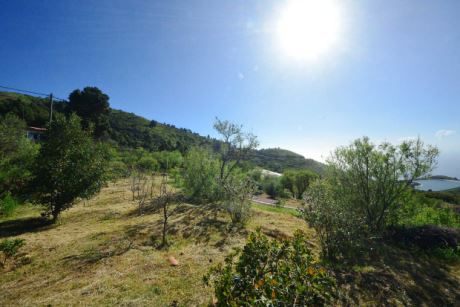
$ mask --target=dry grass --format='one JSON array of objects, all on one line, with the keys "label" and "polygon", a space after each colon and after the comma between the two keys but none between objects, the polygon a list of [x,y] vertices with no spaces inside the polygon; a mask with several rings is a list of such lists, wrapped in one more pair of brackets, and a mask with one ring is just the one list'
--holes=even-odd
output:
[{"label": "dry grass", "polygon": [[[222,214],[215,221],[208,208],[189,205],[182,206],[180,212],[170,219],[170,241],[172,245],[167,251],[154,248],[161,235],[161,219],[159,213],[149,212],[139,215],[137,203],[131,200],[128,180],[109,185],[95,198],[85,204],[81,202],[63,214],[60,225],[46,225],[39,222],[39,208],[23,207],[15,217],[0,222],[0,238],[24,238],[27,244],[21,251],[30,259],[31,263],[8,268],[0,275],[0,306],[25,306],[50,305],[57,306],[90,305],[163,306],[175,303],[182,306],[206,305],[211,301],[212,290],[203,286],[202,277],[211,266],[221,261],[235,247],[242,246],[250,232],[260,227],[263,233],[279,239],[291,236],[296,229],[304,229],[315,253],[319,253],[314,231],[308,228],[292,211],[258,205],[254,206],[254,216],[244,229],[232,227],[228,218]],[[385,253],[379,253],[367,262],[353,268],[336,268],[335,273],[343,293],[343,304],[377,305],[386,304],[394,305],[407,304],[426,305],[454,303],[459,296],[459,266],[447,266],[425,259],[419,261],[409,252],[387,247]],[[169,266],[168,256],[174,256],[180,263],[178,267]]]},{"label": "dry grass", "polygon": [[[255,210],[252,222],[244,229],[232,228],[227,217],[223,214],[214,221],[206,208],[189,205],[184,205],[179,213],[170,219],[171,247],[167,251],[155,249],[154,242],[161,235],[160,215],[155,213],[138,214],[137,203],[132,201],[128,181],[121,181],[106,188],[95,198],[86,203],[81,202],[63,214],[59,225],[41,225],[34,218],[39,216],[39,208],[25,207],[15,218],[0,223],[0,237],[19,237],[26,240],[26,246],[22,249],[33,261],[2,274],[0,278],[0,305],[6,306],[67,305],[118,305],[141,306],[146,305],[165,306],[177,301],[181,305],[202,305],[210,302],[211,292],[202,284],[202,277],[210,266],[221,261],[234,247],[243,245],[249,232],[260,226],[265,233],[274,236],[290,236],[296,228],[306,228],[304,223],[291,215]],[[170,266],[166,258],[172,254],[180,263],[177,267]]]}]

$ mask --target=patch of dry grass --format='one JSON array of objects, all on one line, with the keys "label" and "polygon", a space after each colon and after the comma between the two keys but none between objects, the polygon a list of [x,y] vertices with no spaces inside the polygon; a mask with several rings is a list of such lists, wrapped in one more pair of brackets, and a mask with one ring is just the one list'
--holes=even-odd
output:
[{"label": "patch of dry grass", "polygon": [[[211,292],[202,284],[202,277],[211,265],[218,263],[235,247],[243,245],[249,232],[259,227],[270,236],[290,236],[296,228],[302,228],[307,231],[305,224],[291,215],[254,210],[254,217],[245,229],[233,228],[224,213],[215,220],[207,208],[184,204],[179,213],[170,219],[170,239],[172,246],[167,250],[157,250],[154,243],[161,234],[161,216],[157,213],[138,214],[137,202],[131,200],[128,180],[109,185],[96,198],[78,204],[62,214],[59,225],[27,226],[39,216],[40,208],[26,207],[11,221],[1,221],[0,232],[3,237],[19,237],[26,240],[26,246],[21,250],[32,259],[31,263],[3,273],[0,278],[0,301],[2,306],[71,305],[128,305],[140,306],[147,305],[164,306],[176,301],[181,305],[202,305],[210,302]],[[170,266],[167,257],[172,255],[181,263],[176,267]]]},{"label": "patch of dry grass", "polygon": [[[86,202],[81,202],[63,214],[59,225],[42,224],[39,219],[40,208],[27,206],[22,208],[14,218],[0,221],[0,238],[24,238],[27,245],[20,250],[32,259],[31,264],[18,265],[3,272],[0,276],[0,306],[25,306],[48,305],[58,306],[93,305],[165,306],[176,302],[182,306],[206,305],[211,301],[212,290],[204,287],[201,279],[210,266],[222,261],[233,248],[242,246],[250,232],[260,228],[262,232],[271,237],[281,239],[291,236],[296,229],[303,229],[314,251],[318,256],[319,250],[314,231],[290,211],[270,207],[254,206],[253,217],[244,229],[231,226],[229,218],[221,213],[216,221],[210,209],[204,206],[183,205],[178,213],[170,218],[170,241],[172,245],[167,251],[154,248],[161,235],[161,217],[158,213],[146,211],[143,215],[139,215],[137,202],[131,200],[130,183],[126,180],[109,185],[97,197]],[[419,261],[408,252],[392,248],[355,268],[336,268],[335,273],[343,295],[343,304],[377,305],[382,304],[422,304],[454,302],[459,290],[459,266],[447,267],[427,260]],[[166,259],[172,255],[180,262],[179,266],[171,266]]]}]

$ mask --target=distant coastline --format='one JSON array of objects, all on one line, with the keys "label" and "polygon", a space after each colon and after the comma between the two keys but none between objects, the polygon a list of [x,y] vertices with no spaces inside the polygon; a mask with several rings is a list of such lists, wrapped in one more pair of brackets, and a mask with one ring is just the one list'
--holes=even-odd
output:
[{"label": "distant coastline", "polygon": [[434,176],[429,176],[417,179],[418,180],[449,180],[460,181],[457,177],[453,177],[442,175],[432,175]]}]

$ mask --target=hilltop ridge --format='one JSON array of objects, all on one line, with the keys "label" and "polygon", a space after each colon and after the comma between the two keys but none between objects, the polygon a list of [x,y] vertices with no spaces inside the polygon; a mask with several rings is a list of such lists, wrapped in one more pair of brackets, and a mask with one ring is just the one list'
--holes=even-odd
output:
[{"label": "hilltop ridge", "polygon": [[[193,146],[207,146],[214,148],[219,145],[219,141],[212,138],[203,136],[188,129],[181,128],[154,120],[150,120],[136,114],[111,108],[109,116],[110,129],[107,136],[107,140],[123,148],[136,148],[141,147],[151,151],[176,150],[183,152]],[[0,116],[12,112],[25,121],[30,126],[45,127],[49,120],[49,99],[11,92],[0,92]],[[288,169],[305,168],[319,173],[323,173],[325,165],[312,159],[307,159],[301,155],[285,149],[277,148],[258,149],[250,153],[249,159],[250,163],[275,172],[282,172]],[[54,102],[54,112],[65,113],[67,107],[66,102]]]}]

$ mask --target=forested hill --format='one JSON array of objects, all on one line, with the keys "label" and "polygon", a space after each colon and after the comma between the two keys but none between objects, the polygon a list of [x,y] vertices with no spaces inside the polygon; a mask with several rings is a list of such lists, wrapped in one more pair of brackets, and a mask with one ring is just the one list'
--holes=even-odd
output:
[{"label": "forested hill", "polygon": [[303,168],[312,170],[320,174],[324,173],[325,166],[324,164],[315,160],[311,159],[307,159],[301,155],[298,154],[291,151],[279,148],[270,148],[268,149],[261,149],[253,152],[251,156],[251,161],[255,164],[266,169],[281,173],[289,169],[296,169]]},{"label": "forested hill", "polygon": [[[204,145],[215,147],[219,142],[211,138],[202,136],[188,129],[180,128],[168,124],[160,123],[154,120],[148,120],[138,115],[120,110],[111,109],[109,116],[110,128],[107,137],[109,141],[125,148],[133,148],[142,147],[151,151],[164,150],[177,150],[184,152],[192,146],[199,146]],[[27,95],[7,92],[0,92],[0,114],[13,113],[26,121],[29,126],[45,127],[49,120],[49,99]],[[250,162],[263,168],[278,172],[282,172],[287,169],[300,168],[306,168],[322,174],[324,168],[323,164],[311,159],[306,159],[302,156],[287,150],[277,149],[264,149],[253,151],[250,157]],[[66,113],[67,104],[63,102],[54,102],[54,112],[61,113]]]}]

